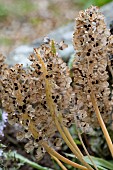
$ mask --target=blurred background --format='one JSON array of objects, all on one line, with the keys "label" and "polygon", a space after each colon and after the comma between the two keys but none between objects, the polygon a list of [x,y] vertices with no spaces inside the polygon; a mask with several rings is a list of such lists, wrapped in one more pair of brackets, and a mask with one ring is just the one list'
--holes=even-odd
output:
[{"label": "blurred background", "polygon": [[86,8],[92,4],[93,5],[101,6],[111,1],[112,0],[59,0],[0,0],[0,49],[1,53],[5,53],[6,55],[15,48],[21,44],[27,44],[40,37],[46,36],[46,34],[50,32],[50,31],[74,21],[74,18],[78,15],[78,11],[82,9]]}]

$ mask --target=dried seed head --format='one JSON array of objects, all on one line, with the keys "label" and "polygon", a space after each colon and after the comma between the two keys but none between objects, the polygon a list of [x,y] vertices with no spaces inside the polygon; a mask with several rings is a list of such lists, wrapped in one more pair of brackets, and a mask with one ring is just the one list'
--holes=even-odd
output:
[{"label": "dried seed head", "polygon": [[36,158],[38,161],[42,159],[45,153],[45,151],[43,147],[38,147],[38,149],[36,151]]},{"label": "dried seed head", "polygon": [[25,149],[27,153],[28,153],[34,150],[34,148],[33,141],[31,140],[25,145]]},{"label": "dried seed head", "polygon": [[98,124],[94,110],[92,104],[90,95],[91,91],[92,90],[93,90],[97,99],[100,112],[105,122],[108,123],[109,118],[112,111],[112,106],[113,106],[111,98],[111,94],[108,81],[108,72],[106,71],[108,58],[108,39],[110,35],[110,33],[106,26],[104,22],[104,17],[99,11],[97,7],[93,7],[93,6],[83,12],[82,10],[79,14],[79,16],[76,20],[76,25],[74,33],[73,40],[74,46],[76,50],[76,54],[73,66],[74,80],[74,89],[76,96],[76,111],[77,115],[75,116],[78,120],[79,123],[78,123],[80,127],[86,131],[90,130],[89,129],[89,124],[93,125],[98,126]]},{"label": "dried seed head", "polygon": [[[29,57],[32,63],[28,70],[23,69],[22,65],[18,64],[10,68],[6,67],[3,62],[3,57],[0,58],[1,66],[1,77],[0,81],[1,87],[1,104],[4,109],[8,112],[9,123],[14,124],[16,123],[22,126],[22,131],[17,134],[17,139],[21,140],[26,137],[29,141],[25,146],[25,149],[29,152],[35,148],[41,147],[41,141],[46,141],[50,144],[51,137],[54,136],[57,130],[52,116],[54,113],[56,117],[60,111],[65,120],[67,118],[66,114],[70,112],[70,103],[73,97],[73,93],[72,88],[70,85],[71,81],[69,74],[69,70],[68,68],[61,58],[59,58],[56,52],[56,45],[58,44],[51,40],[39,48],[34,50],[34,54]],[[30,148],[31,142],[33,144]],[[72,116],[67,116],[71,118]],[[38,158],[38,153],[37,156]],[[39,156],[40,158],[40,153]]]},{"label": "dried seed head", "polygon": [[24,139],[25,137],[25,133],[21,131],[17,132],[16,136],[17,140],[21,140],[20,141]]}]

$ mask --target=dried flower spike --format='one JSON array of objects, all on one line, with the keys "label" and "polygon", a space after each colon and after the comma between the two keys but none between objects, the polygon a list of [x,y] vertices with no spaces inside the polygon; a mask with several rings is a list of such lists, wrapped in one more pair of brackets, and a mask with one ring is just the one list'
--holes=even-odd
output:
[{"label": "dried flower spike", "polygon": [[[29,152],[34,149],[41,147],[38,157],[42,157],[43,153],[42,141],[46,141],[50,146],[57,147],[57,146],[51,139],[55,134],[57,130],[55,124],[53,115],[58,116],[59,112],[63,115],[63,123],[67,125],[71,124],[72,115],[66,113],[70,113],[70,107],[71,101],[74,95],[72,90],[71,83],[71,79],[69,75],[69,70],[68,68],[61,58],[59,58],[56,52],[56,45],[59,46],[52,40],[51,40],[44,44],[39,48],[34,50],[34,54],[29,57],[32,63],[28,70],[24,70],[22,66],[18,64],[10,68],[5,67],[3,59],[1,57],[1,77],[0,81],[1,87],[1,104],[4,109],[8,114],[9,123],[12,124],[16,123],[22,126],[22,131],[17,133],[17,139],[21,140],[26,137],[29,141],[25,146],[26,151]],[[32,145],[32,147],[28,146]],[[5,70],[5,75],[4,73]],[[52,106],[52,111],[51,109]]]},{"label": "dried flower spike", "polygon": [[111,92],[109,87],[108,76],[108,72],[106,71],[108,58],[108,39],[110,35],[109,31],[106,27],[104,20],[104,16],[100,13],[98,8],[93,6],[92,6],[88,9],[84,11],[86,12],[80,11],[79,16],[76,20],[76,25],[73,38],[73,41],[76,52],[76,54],[73,66],[74,82],[74,89],[76,96],[76,113],[75,117],[78,123],[78,124],[83,131],[89,131],[91,130],[89,125],[98,126],[98,122],[95,113],[94,109],[92,105],[91,98],[90,94],[92,89],[94,93],[95,94],[100,112],[102,116],[102,117],[107,124],[110,119],[110,116],[112,111],[113,103],[111,97]]}]

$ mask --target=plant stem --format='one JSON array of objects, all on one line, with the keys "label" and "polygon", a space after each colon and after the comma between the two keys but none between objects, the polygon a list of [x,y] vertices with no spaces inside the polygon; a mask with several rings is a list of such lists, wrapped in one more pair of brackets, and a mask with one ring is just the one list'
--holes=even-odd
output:
[{"label": "plant stem", "polygon": [[92,164],[96,170],[98,170],[98,169],[92,159],[88,152],[88,151],[83,141],[80,133],[78,131],[78,136],[80,140],[85,151]]},{"label": "plant stem", "polygon": [[63,170],[67,170],[67,168],[61,163],[59,159],[54,156],[50,154],[51,156],[57,163],[62,169]]},{"label": "plant stem", "polygon": [[93,170],[93,168],[88,164],[84,161],[83,157],[81,157],[81,156],[76,150],[73,146],[69,141],[67,137],[65,135],[56,117],[55,119],[55,123],[57,127],[59,132],[66,143],[67,145],[71,150],[76,157],[89,169],[87,170]]},{"label": "plant stem", "polygon": [[78,147],[72,137],[68,129],[68,128],[63,125],[62,117],[58,117],[63,129],[65,134],[69,141],[72,145],[77,151],[80,155],[82,158],[83,156],[83,155]]},{"label": "plant stem", "polygon": [[106,127],[100,113],[97,103],[95,96],[92,90],[91,93],[91,99],[95,112],[97,117],[102,130],[104,134],[106,140],[112,156],[113,158],[113,145],[110,137]]},{"label": "plant stem", "polygon": [[36,53],[38,59],[42,66],[43,76],[45,81],[46,87],[46,99],[48,100],[46,100],[50,110],[50,112],[54,122],[55,122],[57,128],[64,140],[69,147],[75,155],[88,169],[89,170],[93,170],[93,169],[90,165],[85,162],[83,158],[73,146],[69,141],[67,137],[65,136],[64,132],[61,127],[61,125],[60,125],[55,111],[57,110],[56,107],[56,106],[53,101],[51,94],[51,87],[50,83],[46,77],[47,73],[48,75],[47,69],[44,63],[44,62],[40,56],[40,51],[37,50],[39,49],[34,49]]},{"label": "plant stem", "polygon": [[66,127],[63,126],[63,129],[65,133],[68,138],[68,139],[70,142],[80,155],[82,157],[84,157],[80,150],[74,141],[69,131]]},{"label": "plant stem", "polygon": [[[98,170],[97,166],[96,166],[88,152],[88,151],[83,141],[80,133],[78,129],[77,130],[78,136],[83,147],[89,159],[96,170]],[[78,127],[78,122],[76,120],[76,124]]]},{"label": "plant stem", "polygon": [[50,147],[49,147],[47,143],[43,142],[42,143],[43,146],[49,154],[55,156],[55,157],[63,162],[76,168],[78,168],[82,170],[89,170],[87,168],[83,166],[73,162],[66,158],[61,155],[54,150]]}]

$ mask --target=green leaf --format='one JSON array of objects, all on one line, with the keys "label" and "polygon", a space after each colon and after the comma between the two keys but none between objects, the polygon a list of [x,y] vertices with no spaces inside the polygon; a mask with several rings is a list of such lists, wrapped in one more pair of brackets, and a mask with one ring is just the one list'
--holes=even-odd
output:
[{"label": "green leaf", "polygon": [[[99,170],[113,170],[113,162],[109,161],[107,161],[101,158],[97,158],[92,156],[90,156],[92,159],[94,163],[97,167]],[[84,156],[84,160],[89,164],[93,166],[92,162],[89,160],[88,156]],[[76,157],[72,154],[64,153],[67,157],[75,158]]]},{"label": "green leaf", "polygon": [[35,168],[39,170],[53,170],[53,169],[45,167],[43,167],[40,165],[32,161],[31,161],[23,156],[14,151],[9,152],[11,153],[5,153],[5,155],[10,157],[11,158],[15,158],[20,160],[22,164],[23,163],[26,163]]},{"label": "green leaf", "polygon": [[[101,158],[97,158],[92,156],[91,157],[96,166],[101,170],[109,170],[107,169],[112,170],[113,170],[113,163],[112,163],[109,161],[107,161]],[[91,161],[89,160],[88,156],[85,156],[84,159],[85,161],[91,165],[92,165]]]}]

